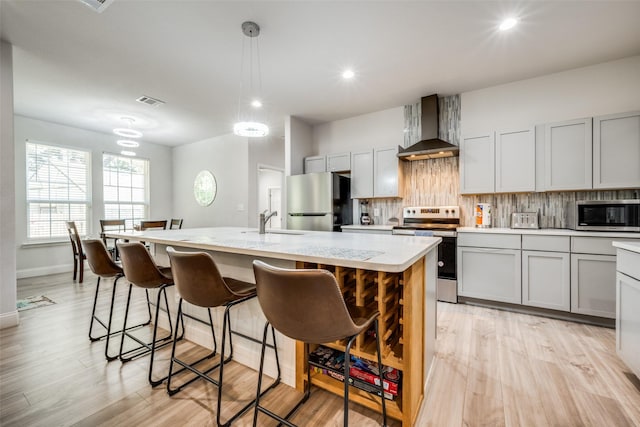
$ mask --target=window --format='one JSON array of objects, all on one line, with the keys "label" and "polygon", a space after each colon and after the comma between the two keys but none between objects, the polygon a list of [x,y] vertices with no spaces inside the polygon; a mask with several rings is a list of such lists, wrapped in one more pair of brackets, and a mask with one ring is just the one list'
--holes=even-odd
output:
[{"label": "window", "polygon": [[108,154],[103,154],[104,209],[105,213],[105,219],[125,219],[127,228],[132,229],[133,223],[148,217],[148,181],[149,161],[147,160]]},{"label": "window", "polygon": [[29,239],[48,239],[68,236],[65,221],[75,221],[78,232],[82,235],[86,235],[89,206],[90,156],[89,152],[38,143],[27,142],[26,147],[27,175],[27,196],[28,230],[27,234]]}]

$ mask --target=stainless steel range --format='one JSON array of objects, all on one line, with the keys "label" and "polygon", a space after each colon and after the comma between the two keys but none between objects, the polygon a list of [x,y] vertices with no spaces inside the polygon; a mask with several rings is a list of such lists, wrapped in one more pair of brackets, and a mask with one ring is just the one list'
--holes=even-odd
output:
[{"label": "stainless steel range", "polygon": [[393,235],[431,235],[442,238],[442,242],[438,248],[438,269],[437,300],[457,303],[456,246],[457,234],[456,230],[460,223],[460,206],[438,206],[434,207],[421,206],[417,207],[403,207],[403,224],[393,227]]}]

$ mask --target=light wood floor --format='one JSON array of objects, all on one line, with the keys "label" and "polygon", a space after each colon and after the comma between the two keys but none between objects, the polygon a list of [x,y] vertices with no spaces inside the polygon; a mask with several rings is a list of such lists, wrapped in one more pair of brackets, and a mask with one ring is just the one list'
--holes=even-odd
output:
[{"label": "light wood floor", "polygon": [[[438,350],[428,390],[417,426],[640,426],[640,383],[615,355],[615,330],[465,305],[438,303]],[[89,343],[87,331],[95,283],[95,277],[88,273],[83,284],[72,283],[69,274],[19,280],[18,299],[33,295],[45,295],[56,301],[55,305],[20,312],[21,325],[0,331],[0,426],[41,426],[64,425],[91,426],[215,426],[216,387],[198,381],[173,397],[168,396],[164,387],[151,388],[147,381],[148,357],[125,364],[115,361],[108,363],[103,358],[104,342]],[[342,399],[315,388],[310,399],[291,421],[303,426],[342,426]],[[224,373],[230,387],[224,391],[223,416],[254,397],[256,372],[231,361]],[[265,405],[283,412],[299,398],[298,392],[281,384],[264,399]],[[382,417],[353,403],[350,407],[350,421],[353,426],[379,425]],[[179,349],[190,358],[202,353],[203,349],[184,341]],[[157,369],[166,368],[169,349],[160,351]],[[250,411],[233,424],[240,426],[251,425],[253,415]],[[268,418],[259,417],[259,425],[277,425]]]}]

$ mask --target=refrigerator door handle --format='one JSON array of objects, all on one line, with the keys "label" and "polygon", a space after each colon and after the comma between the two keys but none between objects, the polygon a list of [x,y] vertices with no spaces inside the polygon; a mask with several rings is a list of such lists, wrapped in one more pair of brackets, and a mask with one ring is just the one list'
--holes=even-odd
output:
[{"label": "refrigerator door handle", "polygon": [[313,217],[317,217],[329,215],[329,213],[290,213],[287,215],[294,217],[302,217],[306,216]]}]

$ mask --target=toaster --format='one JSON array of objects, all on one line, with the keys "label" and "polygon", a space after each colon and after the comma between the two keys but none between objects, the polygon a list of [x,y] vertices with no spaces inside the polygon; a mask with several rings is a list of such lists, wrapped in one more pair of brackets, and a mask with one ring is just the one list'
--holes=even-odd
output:
[{"label": "toaster", "polygon": [[538,229],[539,225],[538,212],[518,212],[512,213],[511,220],[511,228],[516,229]]}]

